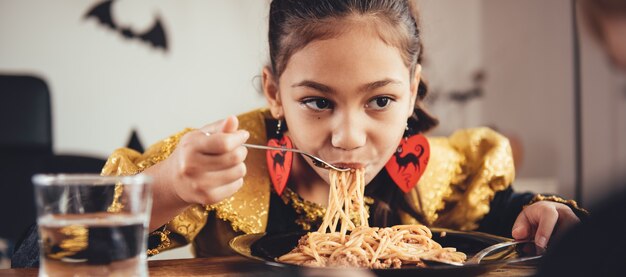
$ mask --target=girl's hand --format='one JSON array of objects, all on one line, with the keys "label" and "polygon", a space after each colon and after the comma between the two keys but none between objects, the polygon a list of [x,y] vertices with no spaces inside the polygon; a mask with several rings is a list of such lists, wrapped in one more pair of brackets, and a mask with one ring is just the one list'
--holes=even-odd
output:
[{"label": "girl's hand", "polygon": [[523,209],[517,218],[513,226],[512,235],[514,239],[519,240],[533,238],[538,246],[545,247],[550,239],[552,234],[558,236],[571,227],[581,221],[568,206],[560,203],[545,201],[539,201]]},{"label": "girl's hand", "polygon": [[165,160],[151,168],[151,172],[156,173],[155,179],[161,178],[160,187],[155,187],[155,193],[169,193],[179,205],[200,204],[213,204],[231,196],[242,186],[246,168],[244,161],[247,155],[247,149],[241,145],[249,138],[249,133],[244,130],[238,130],[238,121],[236,117],[230,117],[224,120],[207,125],[198,130],[192,131],[182,137],[173,153]]}]

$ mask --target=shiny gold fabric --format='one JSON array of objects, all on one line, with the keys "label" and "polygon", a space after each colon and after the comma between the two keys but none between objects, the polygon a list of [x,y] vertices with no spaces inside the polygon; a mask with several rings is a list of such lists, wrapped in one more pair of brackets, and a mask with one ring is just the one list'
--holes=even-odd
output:
[{"label": "shiny gold fabric", "polygon": [[[425,172],[417,186],[405,195],[414,210],[425,217],[426,224],[464,230],[472,230],[478,227],[477,223],[489,212],[489,204],[495,193],[505,189],[514,179],[514,169],[510,146],[506,138],[487,128],[479,128],[459,131],[448,138],[428,138],[431,145],[431,157]],[[161,237],[162,244],[152,250],[151,254],[195,241],[199,256],[226,253],[216,247],[227,247],[227,242],[212,244],[216,240],[203,237],[208,236],[219,237],[226,240],[237,232],[252,233],[264,232],[267,224],[271,183],[268,175],[264,151],[249,151],[246,163],[248,172],[242,188],[231,197],[219,203],[204,207],[197,205],[191,207],[175,218],[163,228],[170,233],[157,232],[153,234]],[[109,159],[102,174],[113,175],[135,174],[164,159],[172,152],[181,136],[190,130],[186,130],[152,146],[144,155],[128,149],[118,149]],[[260,109],[239,116],[240,128],[248,130],[251,135],[249,143],[265,144],[267,140],[266,136],[265,119],[270,117],[268,109]],[[323,209],[310,202],[298,202],[289,197],[296,209],[305,214],[299,224],[305,228],[308,220],[315,220],[323,213]],[[404,223],[414,223],[417,221],[406,214],[400,213]],[[231,230],[225,230],[224,224],[212,221],[217,219],[230,223]],[[201,231],[202,237],[195,238]],[[211,246],[199,245],[211,243]]]},{"label": "shiny gold fabric", "polygon": [[[244,179],[244,186],[232,196],[214,205],[208,206],[206,209],[210,211],[215,210],[218,218],[229,221],[235,231],[242,231],[246,233],[256,233],[263,232],[267,223],[269,206],[270,192],[270,183],[266,161],[266,156],[265,151],[249,151],[246,160],[247,173]],[[265,125],[265,118],[270,115],[266,112],[253,111],[242,115],[238,117],[240,124],[240,129],[249,130],[250,136],[248,143],[265,145],[267,141]]]},{"label": "shiny gold fabric", "polygon": [[[209,211],[215,212],[218,218],[229,222],[234,230],[240,230],[247,233],[263,232],[267,223],[269,203],[270,183],[265,160],[265,153],[261,151],[250,151],[246,159],[247,169],[247,174],[244,180],[244,186],[231,197],[216,204],[208,206],[194,205],[190,207],[173,219],[161,230],[154,231],[151,235],[156,235],[160,237],[161,243],[158,247],[149,250],[148,254],[152,255],[157,254],[161,251],[177,247],[192,242],[205,225]],[[116,150],[109,158],[102,171],[102,175],[131,175],[139,173],[151,166],[167,158],[174,150],[180,138],[193,129],[187,129],[153,145],[143,155],[131,149],[123,148]],[[269,116],[268,110],[258,110],[239,116],[240,128],[248,130],[250,134],[249,143],[263,144],[267,141],[265,131],[264,117]]]},{"label": "shiny gold fabric", "polygon": [[556,196],[547,196],[539,194],[538,194],[533,197],[533,198],[528,204],[524,206],[524,208],[537,202],[542,201],[547,201],[559,203],[566,205],[572,209],[573,211],[578,212],[584,216],[588,216],[590,214],[589,213],[586,209],[579,207],[577,202],[573,200],[566,200],[560,197]]},{"label": "shiny gold fabric", "polygon": [[[101,172],[102,175],[111,176],[132,175],[137,174],[143,171],[147,168],[167,158],[173,152],[181,137],[193,129],[188,128],[168,138],[153,145],[142,154],[134,150],[126,148],[117,149],[108,159]],[[157,248],[148,250],[149,255],[158,254],[160,251],[186,244],[185,241],[170,240],[169,236],[172,231],[182,236],[190,241],[195,237],[205,223],[206,213],[205,209],[199,205],[194,205],[172,220],[165,229],[154,233],[160,236],[161,242]],[[121,193],[121,187],[116,187],[114,201],[108,211],[114,211],[119,210],[120,206],[118,202],[118,198]]]},{"label": "shiny gold fabric", "polygon": [[[462,170],[456,174],[450,177],[450,186],[451,193],[440,199],[443,203],[438,203],[438,217],[428,217],[434,221],[435,226],[445,227],[462,230],[473,230],[478,228],[478,223],[489,211],[491,202],[496,192],[506,189],[513,181],[515,172],[510,145],[507,139],[489,128],[477,128],[458,131],[448,139],[449,146],[462,158],[456,166]],[[440,161],[445,165],[452,166],[452,162]],[[446,189],[447,194],[450,191]],[[438,202],[436,198],[434,202]]]}]

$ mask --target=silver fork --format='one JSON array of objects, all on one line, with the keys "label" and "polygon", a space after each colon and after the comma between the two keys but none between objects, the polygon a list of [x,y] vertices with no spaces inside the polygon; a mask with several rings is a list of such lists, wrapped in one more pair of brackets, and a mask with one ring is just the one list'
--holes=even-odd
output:
[{"label": "silver fork", "polygon": [[[460,266],[476,264],[480,264],[483,258],[487,256],[496,250],[508,247],[519,244],[530,243],[534,244],[534,240],[523,240],[519,241],[507,241],[492,245],[482,250],[477,253],[471,258],[464,263],[455,262],[435,259],[431,259],[421,258],[423,262],[430,266],[437,265],[447,265]],[[527,257],[523,257],[507,260],[507,263],[514,263],[527,261],[537,259],[542,257],[543,253],[533,256]],[[542,250],[545,251],[545,249]]]},{"label": "silver fork", "polygon": [[314,165],[321,168],[328,169],[332,169],[338,171],[348,171],[352,169],[348,168],[341,168],[333,165],[315,156],[305,152],[297,149],[280,147],[275,147],[260,145],[250,144],[244,143],[243,146],[250,148],[266,150],[288,151],[300,154],[310,158]]},{"label": "silver fork", "polygon": [[[507,247],[519,244],[530,243],[534,244],[534,240],[528,239],[529,240],[512,241],[508,241],[499,243],[486,248],[477,253],[470,259],[465,264],[479,264],[482,260],[482,259],[496,250]],[[522,257],[511,260],[510,262],[521,262],[535,259],[540,258],[543,254],[527,257]],[[544,251],[546,249],[540,248]]]}]

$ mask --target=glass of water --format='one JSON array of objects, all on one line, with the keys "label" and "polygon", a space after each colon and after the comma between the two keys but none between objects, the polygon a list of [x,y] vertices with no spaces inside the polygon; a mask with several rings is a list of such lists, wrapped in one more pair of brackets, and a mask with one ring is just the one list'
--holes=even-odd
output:
[{"label": "glass of water", "polygon": [[38,216],[37,220],[40,239],[40,265],[39,276],[147,276],[146,245],[152,200],[149,176],[142,175],[116,177],[85,174],[42,175],[33,176]]}]

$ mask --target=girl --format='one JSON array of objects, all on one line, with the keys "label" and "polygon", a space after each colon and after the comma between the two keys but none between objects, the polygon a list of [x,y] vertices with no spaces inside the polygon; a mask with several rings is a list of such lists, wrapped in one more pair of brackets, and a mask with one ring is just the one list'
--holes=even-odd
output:
[{"label": "girl", "polygon": [[303,156],[246,149],[242,143],[287,145],[310,153],[339,166],[364,169],[370,226],[418,223],[464,230],[479,230],[521,239],[533,237],[538,245],[545,246],[553,233],[563,231],[580,220],[576,214],[582,213],[573,201],[530,194],[515,194],[510,187],[514,173],[510,149],[507,140],[491,130],[483,128],[459,131],[448,138],[424,138],[422,134],[438,124],[424,109],[421,102],[427,94],[420,65],[422,50],[418,17],[412,2],[405,0],[328,0],[313,1],[273,0],[270,7],[269,34],[270,64],[262,70],[263,91],[270,108],[257,110],[208,125],[200,129],[184,131],[156,144],[143,155],[128,149],[117,150],[107,162],[102,174],[134,174],[143,172],[154,177],[154,205],[151,222],[150,254],[193,242],[198,257],[229,254],[228,241],[237,234],[243,233],[315,230],[321,221],[329,192],[328,171],[315,166]]}]

